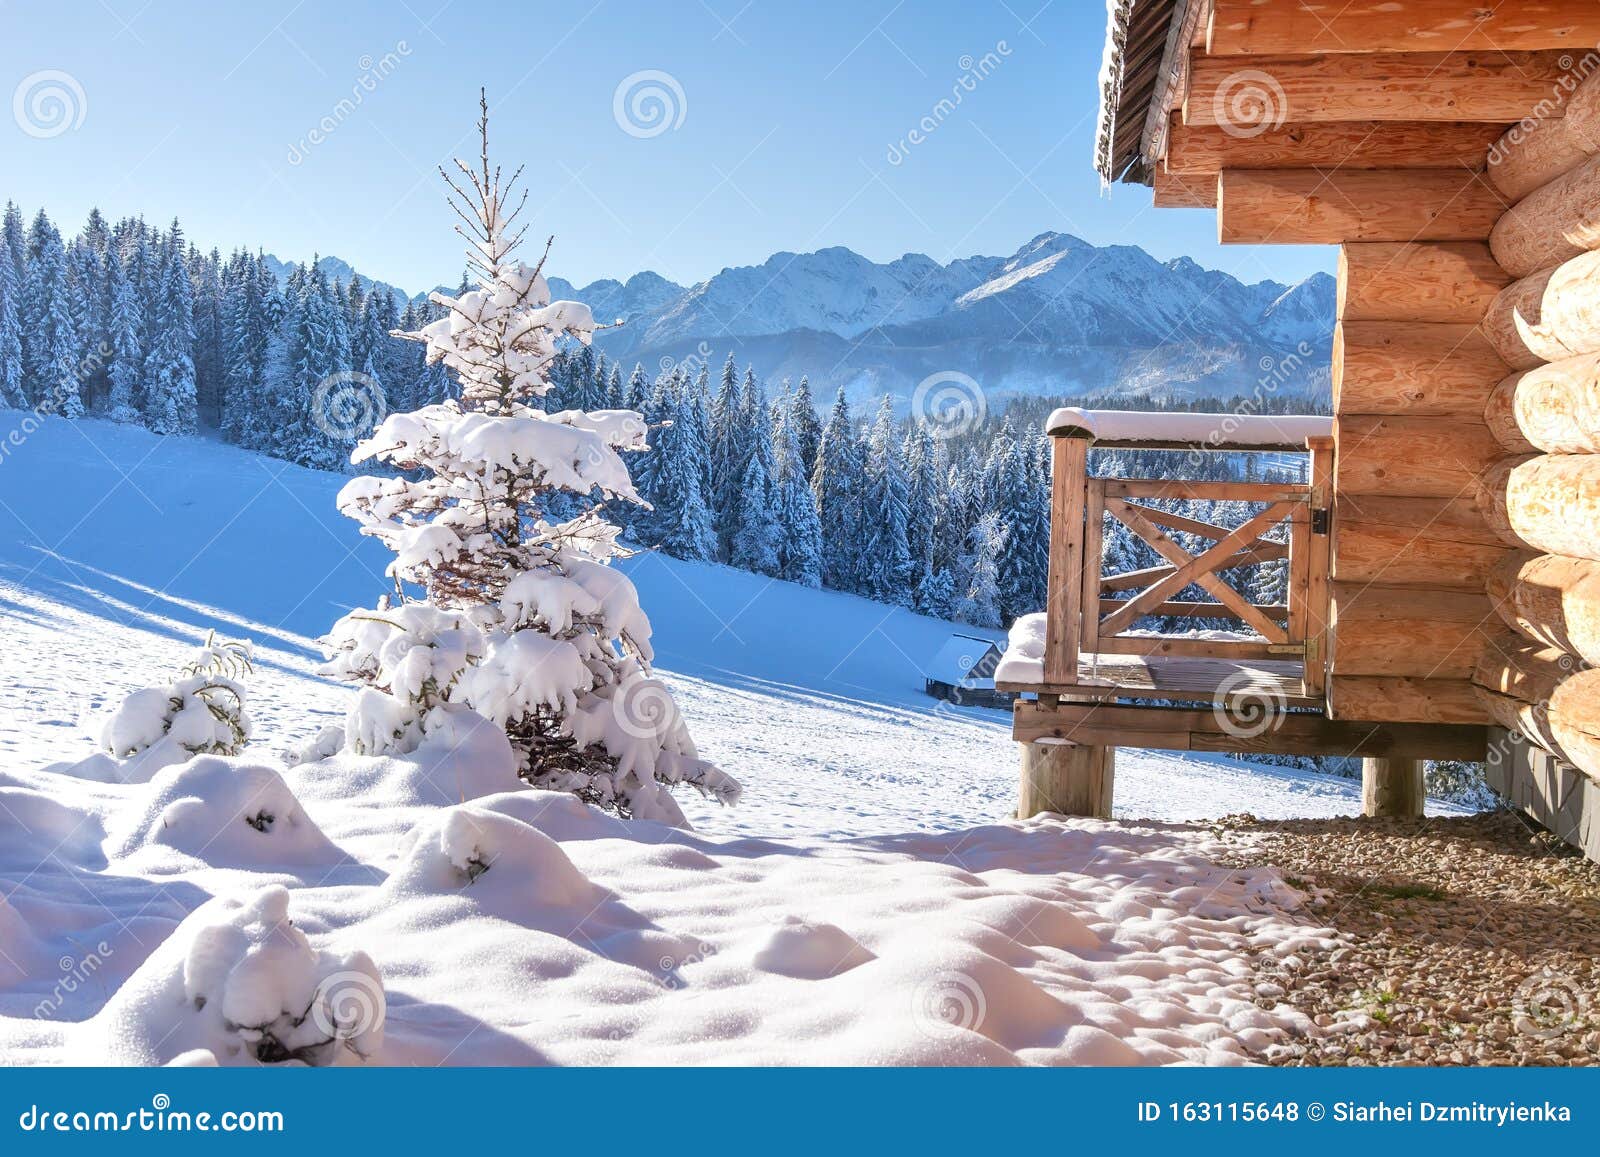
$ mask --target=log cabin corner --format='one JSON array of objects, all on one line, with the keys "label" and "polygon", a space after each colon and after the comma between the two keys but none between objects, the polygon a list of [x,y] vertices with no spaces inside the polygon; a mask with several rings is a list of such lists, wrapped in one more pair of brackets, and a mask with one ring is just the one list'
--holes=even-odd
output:
[{"label": "log cabin corner", "polygon": [[[1049,421],[1054,448],[1049,604],[1037,623],[1016,630],[996,684],[1020,694],[1013,722],[1023,761],[1020,813],[1110,814],[1114,746],[1362,755],[1367,815],[1421,814],[1421,759],[1483,759],[1491,787],[1592,858],[1600,858],[1600,603],[1600,5],[1591,0],[1531,0],[1488,7],[1468,0],[1359,0],[1335,6],[1298,0],[1119,0],[1111,5],[1096,162],[1103,181],[1151,186],[1156,207],[1214,208],[1223,243],[1339,246],[1332,420],[1216,415],[1212,426],[1062,410]],[[1230,451],[1297,448],[1310,459],[1304,486],[1094,479],[1084,464],[1091,445]],[[1117,518],[1166,560],[1147,572],[1105,576],[1099,563],[1102,520]],[[1237,528],[1206,525],[1139,504],[1141,499],[1203,496],[1252,502],[1259,513]],[[1246,639],[1163,637],[1128,630],[1143,613],[1183,613],[1236,618]],[[1220,577],[1225,568],[1286,559],[1290,594],[1282,606],[1254,606]],[[1197,556],[1174,543],[1173,530],[1217,540]],[[1217,601],[1198,605],[1175,601],[1193,583]]]}]

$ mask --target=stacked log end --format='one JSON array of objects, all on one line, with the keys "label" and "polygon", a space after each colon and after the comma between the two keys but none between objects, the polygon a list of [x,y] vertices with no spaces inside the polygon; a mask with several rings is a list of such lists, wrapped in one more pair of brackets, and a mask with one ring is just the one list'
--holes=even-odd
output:
[{"label": "stacked log end", "polygon": [[1490,251],[1511,281],[1497,294],[1483,321],[1484,334],[1512,372],[1491,390],[1482,413],[1501,455],[1483,470],[1474,491],[1489,528],[1512,548],[1490,571],[1483,589],[1504,632],[1486,643],[1471,677],[1476,694],[1496,723],[1521,733],[1594,778],[1600,779],[1600,598],[1600,73],[1581,84],[1566,101],[1565,116],[1519,123],[1490,152],[1488,178],[1514,204],[1494,226]]}]

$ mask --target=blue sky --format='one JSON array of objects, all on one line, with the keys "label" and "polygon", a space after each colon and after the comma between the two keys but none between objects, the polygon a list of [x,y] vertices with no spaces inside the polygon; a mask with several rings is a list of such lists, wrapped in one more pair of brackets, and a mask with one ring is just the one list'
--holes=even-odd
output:
[{"label": "blue sky", "polygon": [[[486,5],[457,0],[193,2],[189,0],[0,1],[0,89],[12,96],[12,117],[0,120],[0,194],[76,227],[92,204],[111,215],[179,216],[199,244],[260,246],[289,260],[333,252],[367,273],[409,289],[455,280],[462,263],[434,166],[452,154],[471,155],[478,86],[490,92],[493,148],[504,164],[526,163],[534,233],[558,235],[549,269],[578,283],[650,268],[683,284],[781,252],[845,245],[880,261],[914,250],[943,259],[1010,252],[1043,230],[1070,231],[1095,243],[1137,243],[1163,259],[1184,254],[1247,279],[1295,280],[1333,265],[1333,250],[1217,246],[1212,211],[1151,209],[1149,191],[1124,185],[1103,196],[1091,164],[1104,11],[1101,0],[825,0],[594,0]],[[67,95],[66,120],[27,99],[52,88]],[[934,127],[917,143],[909,135],[926,116]],[[959,89],[960,104],[936,110]]]}]

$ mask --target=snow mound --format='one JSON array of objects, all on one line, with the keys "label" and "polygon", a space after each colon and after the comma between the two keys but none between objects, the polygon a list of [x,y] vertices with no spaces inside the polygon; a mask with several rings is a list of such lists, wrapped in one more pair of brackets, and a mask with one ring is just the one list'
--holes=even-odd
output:
[{"label": "snow mound", "polygon": [[117,992],[88,1026],[89,1063],[103,1063],[106,1057],[123,1064],[205,1063],[204,1052],[223,1065],[246,1065],[296,1061],[317,1066],[365,1062],[381,1049],[387,1008],[381,975],[367,953],[318,950],[289,918],[289,891],[272,885],[245,899],[215,898],[190,915]]},{"label": "snow mound", "polygon": [[516,759],[504,731],[471,710],[447,703],[430,714],[424,739],[413,752],[380,756],[355,755],[341,750],[345,730],[336,724],[324,732],[337,737],[326,754],[319,743],[321,735],[297,754],[301,759],[292,761],[294,784],[306,798],[339,801],[355,796],[387,806],[446,806],[526,788],[516,771]]},{"label": "snow mound", "polygon": [[29,979],[54,970],[57,964],[48,944],[38,936],[23,917],[4,895],[0,893],[0,990],[8,989]]},{"label": "snow mound", "polygon": [[602,894],[550,837],[527,823],[496,811],[464,804],[431,816],[414,827],[402,844],[399,865],[384,886],[395,899],[431,894],[454,894],[470,888],[470,895],[503,911],[507,906],[568,908],[594,904]]},{"label": "snow mound", "polygon": [[193,756],[170,736],[163,736],[149,746],[135,752],[129,757],[120,759],[101,750],[77,762],[64,762],[50,765],[47,770],[80,779],[107,784],[146,784],[159,772],[165,768],[186,762]]},{"label": "snow mound", "polygon": [[332,866],[347,858],[317,827],[276,768],[222,756],[202,756],[159,773],[147,786],[145,797],[127,822],[112,833],[113,854],[126,857],[153,846],[170,848],[212,865],[248,867]]},{"label": "snow mound", "polygon": [[838,975],[875,959],[874,955],[847,933],[835,925],[826,923],[812,924],[790,916],[766,936],[752,956],[752,965],[761,971],[803,979],[822,979]]}]

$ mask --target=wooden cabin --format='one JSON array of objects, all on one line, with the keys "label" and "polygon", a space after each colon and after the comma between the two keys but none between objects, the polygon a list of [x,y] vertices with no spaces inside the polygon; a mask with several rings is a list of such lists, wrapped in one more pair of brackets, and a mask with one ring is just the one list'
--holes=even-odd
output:
[{"label": "wooden cabin", "polygon": [[[1369,814],[1420,814],[1422,758],[1484,758],[1492,786],[1565,838],[1600,857],[1600,655],[1600,4],[1593,0],[1340,0],[1121,0],[1112,12],[1096,158],[1104,181],[1152,186],[1156,206],[1214,208],[1223,243],[1339,246],[1331,428],[1303,444],[1314,465],[1308,485],[1250,494],[1262,512],[1197,557],[1173,545],[1169,530],[1207,532],[1136,508],[1152,489],[1085,473],[1086,448],[1127,440],[1093,415],[1057,414],[1050,594],[1038,671],[1021,664],[1028,647],[1013,645],[999,683],[1021,693],[1014,734],[1024,745],[1023,809],[1108,810],[1113,746],[1331,752],[1367,756],[1365,802]],[[1131,616],[1161,604],[1194,579],[1251,630],[1248,642],[1220,650],[1205,640],[1126,638]],[[1292,583],[1287,606],[1256,609],[1222,588],[1218,564],[1286,548]],[[1101,517],[1120,519],[1168,560],[1156,573],[1119,577],[1099,573]],[[1232,707],[1242,685],[1267,704],[1269,726],[1243,725]],[[1146,439],[1193,440],[1195,431],[1145,429]],[[1136,611],[1111,596],[1118,581],[1138,590]],[[1290,526],[1273,546],[1261,537],[1273,518]]]}]

